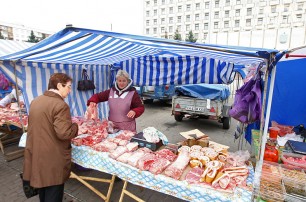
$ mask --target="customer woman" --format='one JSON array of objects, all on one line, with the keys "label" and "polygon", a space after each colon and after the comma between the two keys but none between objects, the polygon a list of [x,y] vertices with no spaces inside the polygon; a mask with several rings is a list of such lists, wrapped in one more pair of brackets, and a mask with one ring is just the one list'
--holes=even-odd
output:
[{"label": "customer woman", "polygon": [[48,89],[44,94],[34,99],[31,103],[29,113],[29,119],[26,146],[24,156],[23,180],[30,181],[30,185],[36,188],[39,188],[39,197],[41,202],[59,202],[63,200],[64,184],[70,176],[71,162],[71,139],[77,136],[78,130],[78,126],[76,123],[72,123],[71,118],[70,109],[64,100],[71,91],[71,83],[72,79],[67,75],[62,73],[54,73],[49,80]]},{"label": "customer woman", "polygon": [[130,85],[132,85],[132,81],[129,76],[127,72],[123,70],[119,70],[116,75],[116,81],[113,87],[105,91],[95,94],[88,100],[87,104],[95,107],[97,103],[102,102],[108,101],[109,107],[109,115],[108,119],[113,122],[116,128],[123,130],[128,130],[136,132],[136,123],[135,119],[143,114],[144,110],[144,106],[142,101],[139,96],[135,88]]}]

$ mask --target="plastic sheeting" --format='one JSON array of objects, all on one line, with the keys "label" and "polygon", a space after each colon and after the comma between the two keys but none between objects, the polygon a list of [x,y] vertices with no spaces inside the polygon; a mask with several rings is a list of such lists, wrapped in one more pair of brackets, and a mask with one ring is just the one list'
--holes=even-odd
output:
[{"label": "plastic sheeting", "polygon": [[230,94],[230,92],[229,87],[225,85],[213,84],[196,84],[192,85],[184,85],[176,87],[176,93],[179,95],[189,96],[191,97],[205,99],[220,100],[224,100],[228,98]]}]

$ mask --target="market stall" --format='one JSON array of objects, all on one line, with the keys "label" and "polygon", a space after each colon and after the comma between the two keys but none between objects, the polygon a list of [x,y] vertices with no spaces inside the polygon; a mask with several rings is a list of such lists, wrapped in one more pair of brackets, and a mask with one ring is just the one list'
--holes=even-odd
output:
[{"label": "market stall", "polygon": [[[86,69],[98,92],[105,90],[111,85],[113,69],[124,69],[130,74],[134,85],[141,85],[155,86],[169,84],[194,84],[198,83],[219,84],[228,84],[232,82],[236,72],[250,78],[254,73],[253,69],[259,69],[263,67],[272,68],[285,52],[281,53],[277,50],[215,45],[194,43],[117,33],[68,27],[31,47],[16,53],[0,57],[0,66],[5,75],[15,81],[17,87],[26,90],[25,97],[25,102],[27,109],[32,100],[46,90],[48,79],[53,73],[60,72],[66,73],[73,78],[72,92],[68,97],[67,101],[70,107],[72,116],[82,116],[86,109],[86,102],[91,95],[92,91],[77,91],[77,83],[81,78],[82,69]],[[99,118],[108,118],[108,109],[107,102],[99,105]]]},{"label": "market stall", "polygon": [[19,141],[22,134],[26,131],[27,127],[27,114],[23,111],[19,111],[18,109],[4,108],[0,108],[0,120],[1,118],[0,127],[0,148],[6,160],[6,161],[10,161],[20,157],[23,156],[23,149],[16,149],[12,151],[7,152],[4,147],[6,147],[13,144],[17,145]]},{"label": "market stall", "polygon": [[[206,166],[200,167],[191,164],[194,162],[200,162],[199,160],[204,153],[199,151],[202,149],[209,156],[215,153],[215,157],[210,158],[215,159],[219,155],[214,151],[221,151],[217,149],[219,144],[211,142],[210,147],[203,147],[199,145],[194,145],[190,147],[186,145],[179,147],[179,154],[177,155],[164,147],[158,148],[155,152],[146,147],[140,148],[139,142],[133,142],[133,135],[128,139],[125,131],[120,131],[115,134],[110,134],[102,138],[100,133],[97,135],[81,135],[73,140],[72,156],[73,162],[83,167],[97,170],[112,175],[112,179],[102,179],[84,178],[87,180],[92,180],[110,183],[107,196],[99,192],[90,185],[81,181],[84,185],[88,187],[101,197],[104,200],[108,202],[112,188],[114,176],[118,176],[125,181],[120,201],[122,201],[125,194],[141,202],[136,193],[132,193],[126,190],[128,182],[136,185],[173,196],[184,200],[193,201],[250,201],[252,194],[252,187],[254,172],[253,168],[251,164],[245,165],[244,160],[238,165],[233,166],[228,159],[227,164],[225,158],[223,162],[215,160],[209,160],[209,157],[203,157],[207,162]],[[227,184],[221,187],[217,181],[218,177],[214,176],[211,181],[205,181],[206,177],[201,173],[205,172],[205,168],[210,169],[210,165],[209,161],[213,164],[220,164],[220,170],[224,169],[225,175],[228,171],[231,177]],[[182,170],[174,175],[170,173],[171,167],[178,165]],[[229,159],[233,160],[231,154],[227,154],[227,146],[226,149],[222,149],[222,156],[224,157],[228,155]],[[161,162],[165,157],[169,160],[168,164],[161,168]],[[184,150],[189,148],[187,160],[181,160],[184,159]],[[143,154],[139,159],[134,159],[133,156],[137,156]],[[142,146],[147,146],[153,144],[148,142]],[[77,178],[73,172],[72,178]],[[204,180],[201,182],[201,175]],[[146,141],[142,139],[142,144]],[[130,152],[128,148],[133,148]],[[131,139],[130,143],[126,140]],[[215,177],[216,182],[212,181]],[[189,153],[191,157],[189,160]]]}]

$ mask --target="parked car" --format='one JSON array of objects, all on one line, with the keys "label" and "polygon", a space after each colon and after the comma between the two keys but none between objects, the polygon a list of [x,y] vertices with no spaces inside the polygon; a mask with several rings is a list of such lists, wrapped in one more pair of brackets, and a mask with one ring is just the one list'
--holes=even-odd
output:
[{"label": "parked car", "polygon": [[151,103],[155,100],[170,101],[171,101],[173,95],[175,95],[175,85],[163,85],[159,86],[146,86],[136,87],[137,91],[144,103]]}]

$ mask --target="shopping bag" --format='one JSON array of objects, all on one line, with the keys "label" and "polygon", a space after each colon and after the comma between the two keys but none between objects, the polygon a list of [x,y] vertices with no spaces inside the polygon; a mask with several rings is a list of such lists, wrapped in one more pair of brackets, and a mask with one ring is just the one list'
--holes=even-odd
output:
[{"label": "shopping bag", "polygon": [[23,185],[22,183],[23,187],[23,190],[25,194],[26,197],[29,198],[30,198],[37,195],[39,193],[39,189],[37,188],[35,188],[30,185],[30,181],[27,181],[23,179],[23,175],[21,172],[20,177],[21,178]]},{"label": "shopping bag", "polygon": [[78,85],[77,89],[81,91],[92,90],[96,89],[95,88],[94,82],[91,80],[89,80],[89,78],[87,74],[87,71],[84,69],[83,68],[82,75],[82,80],[78,81]]},{"label": "shopping bag", "polygon": [[232,107],[229,111],[229,115],[242,123],[246,123],[248,124],[260,120],[261,116],[261,80],[260,76],[257,75],[255,78],[250,80],[246,83],[239,89],[236,92],[234,103]]}]

